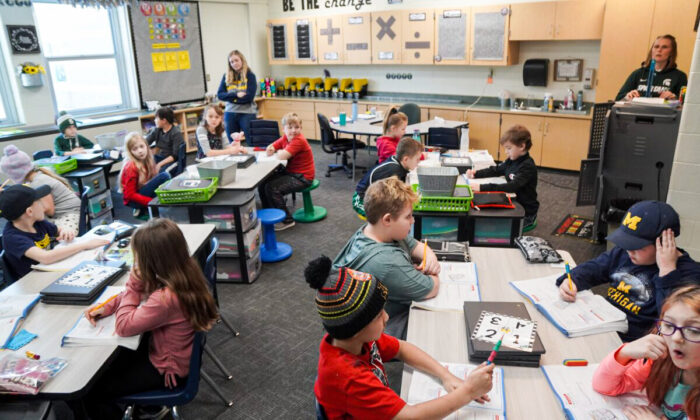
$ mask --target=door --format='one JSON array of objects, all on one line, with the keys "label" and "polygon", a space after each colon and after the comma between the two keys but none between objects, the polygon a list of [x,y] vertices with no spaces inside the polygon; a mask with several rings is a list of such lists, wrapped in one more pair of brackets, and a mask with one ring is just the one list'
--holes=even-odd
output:
[{"label": "door", "polygon": [[[542,152],[543,144],[544,122],[544,117],[523,115],[508,113],[502,114],[500,136],[502,136],[510,128],[517,124],[522,125],[528,129],[530,133],[532,142],[532,146],[529,152],[538,167],[541,163]],[[505,160],[506,156],[501,156],[501,160]]]},{"label": "door", "polygon": [[402,11],[396,10],[397,11],[375,12],[371,12],[372,44],[372,64],[401,64],[402,31],[401,27],[402,21]]},{"label": "door", "polygon": [[433,64],[434,52],[434,13],[432,9],[423,9],[419,10],[405,10],[402,14],[402,64]]},{"label": "door", "polygon": [[[514,58],[517,54],[517,43],[510,45],[508,41],[509,13],[510,14],[508,5],[489,6],[473,7],[471,15],[470,52],[470,63],[473,65],[505,65],[512,64]],[[513,51],[508,50],[512,47]]]},{"label": "door", "polygon": [[323,16],[316,19],[318,64],[344,64],[343,24],[343,16]]},{"label": "door", "polygon": [[601,39],[602,34],[604,11],[605,13],[605,0],[579,0],[575,1],[562,1],[556,2],[555,29],[554,38],[558,40],[576,40]]},{"label": "door", "polygon": [[292,62],[291,51],[291,39],[292,35],[290,32],[291,28],[289,19],[267,20],[268,46],[268,60],[271,65],[278,64],[289,64]]},{"label": "door", "polygon": [[439,65],[464,65],[469,64],[468,42],[469,8],[446,8],[435,10],[435,55],[434,64]]},{"label": "door", "polygon": [[345,64],[371,64],[372,60],[372,44],[371,17],[370,13],[359,13],[350,15],[342,15],[342,30],[344,41],[344,58]]},{"label": "door", "polygon": [[541,165],[547,167],[577,171],[580,170],[580,164],[582,159],[586,159],[588,151],[591,121],[587,119],[579,119],[555,118],[545,118]]},{"label": "door", "polygon": [[509,40],[513,41],[534,40],[550,40],[554,39],[555,14],[555,2],[540,2],[534,3],[530,2],[528,3],[517,3],[511,4],[510,29]]},{"label": "door", "polygon": [[486,149],[496,161],[498,159],[499,145],[499,131],[501,114],[499,113],[469,111],[467,114],[467,120],[469,123],[469,145],[470,149],[482,150]]},{"label": "door", "polygon": [[316,23],[315,18],[300,18],[296,19],[292,19],[293,41],[293,55],[292,64],[318,64],[315,27]]}]

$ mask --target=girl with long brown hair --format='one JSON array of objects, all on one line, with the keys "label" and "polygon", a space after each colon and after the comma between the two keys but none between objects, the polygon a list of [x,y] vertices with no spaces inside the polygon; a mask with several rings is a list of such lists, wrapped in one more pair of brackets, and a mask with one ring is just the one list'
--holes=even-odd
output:
[{"label": "girl with long brown hair", "polygon": [[246,153],[246,149],[241,146],[240,142],[243,132],[233,133],[231,139],[223,135],[224,131],[223,117],[224,113],[218,104],[213,104],[207,106],[204,110],[201,124],[196,131],[196,135],[198,143],[197,152],[197,159],[208,157]]},{"label": "girl with long brown hair", "polygon": [[229,53],[227,63],[227,70],[222,79],[217,94],[218,99],[226,102],[225,112],[224,116],[226,135],[228,139],[233,140],[232,134],[243,130],[246,139],[250,142],[249,131],[250,121],[255,118],[257,111],[257,107],[254,101],[257,88],[257,81],[255,75],[250,69],[245,58],[239,50],[234,50]]},{"label": "girl with long brown hair", "polygon": [[182,383],[188,375],[190,359],[195,331],[208,331],[218,317],[217,309],[203,273],[194,258],[190,256],[185,237],[176,224],[168,219],[156,218],[140,226],[133,235],[131,242],[135,263],[124,291],[99,309],[95,305],[84,312],[86,317],[93,325],[97,318],[114,314],[117,334],[121,336],[130,336],[147,333],[136,352],[123,350],[83,401],[91,418],[120,418],[121,414],[111,402],[122,396],[166,387],[172,388]]},{"label": "girl with long brown hair", "polygon": [[[654,329],[650,334],[630,343],[626,343],[605,358],[596,371],[593,380],[593,388],[602,394],[614,396],[637,390],[644,389],[651,405],[657,407],[662,411],[664,418],[670,420],[681,419],[700,420],[700,285],[692,284],[678,289],[667,298],[662,307],[661,315]],[[660,418],[647,406],[633,406],[625,408],[625,413],[630,420],[655,419]]]},{"label": "girl with long brown hair", "polygon": [[395,154],[398,143],[404,135],[408,124],[408,117],[403,113],[399,111],[397,107],[393,107],[388,110],[383,123],[383,136],[380,136],[377,140],[378,164],[383,162]]}]

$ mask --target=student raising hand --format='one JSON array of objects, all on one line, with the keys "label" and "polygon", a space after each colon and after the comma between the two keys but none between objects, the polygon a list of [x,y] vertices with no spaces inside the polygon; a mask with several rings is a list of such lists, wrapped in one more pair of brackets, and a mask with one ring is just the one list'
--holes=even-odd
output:
[{"label": "student raising hand", "polygon": [[625,365],[633,360],[644,359],[658,360],[667,357],[668,351],[664,338],[660,335],[650,334],[639,339],[624,345],[615,356],[615,358],[620,364]]}]

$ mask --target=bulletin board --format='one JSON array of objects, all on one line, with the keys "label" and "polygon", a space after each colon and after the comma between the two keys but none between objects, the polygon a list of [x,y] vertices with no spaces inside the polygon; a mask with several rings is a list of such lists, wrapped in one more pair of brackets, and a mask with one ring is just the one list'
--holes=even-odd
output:
[{"label": "bulletin board", "polygon": [[203,100],[206,90],[206,85],[202,49],[198,3],[194,1],[160,2],[154,1],[140,1],[137,5],[129,7],[129,14],[136,65],[140,98],[142,102],[149,101],[158,101],[162,105]]}]

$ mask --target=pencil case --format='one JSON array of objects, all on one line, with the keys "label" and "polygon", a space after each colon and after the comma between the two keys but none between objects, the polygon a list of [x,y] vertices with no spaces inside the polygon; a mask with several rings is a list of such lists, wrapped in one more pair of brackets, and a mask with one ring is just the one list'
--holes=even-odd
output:
[{"label": "pencil case", "polygon": [[531,263],[557,263],[562,261],[561,256],[556,252],[548,241],[542,238],[531,236],[521,236],[516,238],[515,239],[515,243],[522,253],[527,261]]},{"label": "pencil case", "polygon": [[475,192],[471,203],[472,207],[485,208],[498,208],[513,209],[515,208],[509,196],[505,192],[491,191],[486,192]]}]

